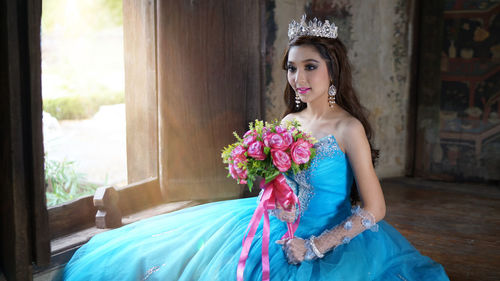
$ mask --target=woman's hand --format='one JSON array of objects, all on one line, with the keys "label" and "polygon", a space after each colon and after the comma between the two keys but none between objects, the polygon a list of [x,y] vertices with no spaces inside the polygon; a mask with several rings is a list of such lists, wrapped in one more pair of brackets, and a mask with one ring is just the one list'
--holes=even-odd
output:
[{"label": "woman's hand", "polygon": [[282,245],[282,247],[289,263],[292,264],[297,264],[301,263],[304,259],[305,258],[306,250],[305,240],[297,237],[295,238],[284,240],[280,240],[276,241],[276,243]]},{"label": "woman's hand", "polygon": [[277,211],[275,213],[276,217],[280,220],[285,222],[292,223],[295,221],[296,213],[296,209],[294,205],[290,211],[286,211],[279,203],[276,203],[276,207]]}]

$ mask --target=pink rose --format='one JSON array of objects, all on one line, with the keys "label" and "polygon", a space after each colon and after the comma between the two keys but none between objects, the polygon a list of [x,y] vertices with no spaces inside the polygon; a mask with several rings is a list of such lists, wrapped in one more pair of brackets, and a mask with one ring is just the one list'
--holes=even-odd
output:
[{"label": "pink rose", "polygon": [[250,135],[255,135],[256,133],[256,132],[252,130],[248,130],[244,135],[243,137],[245,138]]},{"label": "pink rose", "polygon": [[[240,184],[241,182],[241,180],[245,180],[247,177],[248,176],[246,166],[246,159],[242,158],[235,158],[232,165],[232,169],[234,169],[234,173],[237,175],[237,179],[240,179]],[[244,165],[240,165],[241,162]],[[231,171],[231,165],[230,167],[230,173]]]},{"label": "pink rose", "polygon": [[287,131],[286,129],[281,126],[276,126],[275,128],[277,133],[280,134],[281,134]]},{"label": "pink rose", "polygon": [[262,138],[264,139],[272,132],[268,129],[270,128],[264,127],[262,130]]},{"label": "pink rose", "polygon": [[245,139],[244,137],[243,144],[248,147],[251,144],[256,141],[256,137],[254,135],[251,135],[247,136]]},{"label": "pink rose", "polygon": [[238,180],[238,176],[236,171],[235,171],[233,163],[229,163],[228,166],[229,171],[232,178]]},{"label": "pink rose", "polygon": [[298,139],[297,142],[293,143],[290,150],[291,152],[291,157],[293,161],[297,164],[304,164],[308,162],[310,158],[311,153],[310,149],[312,146],[312,144],[308,142],[303,139]]},{"label": "pink rose", "polygon": [[248,156],[252,157],[257,160],[263,160],[267,157],[266,156],[263,151],[264,145],[261,141],[256,141],[252,143],[251,143],[248,148]]},{"label": "pink rose", "polygon": [[242,145],[238,145],[240,146],[235,147],[231,153],[232,158],[245,158],[244,152],[245,154],[246,150]]},{"label": "pink rose", "polygon": [[273,163],[278,169],[281,172],[285,172],[289,170],[291,166],[291,160],[289,155],[285,152],[281,150],[277,149],[272,149],[271,152]]},{"label": "pink rose", "polygon": [[276,149],[283,150],[287,149],[288,147],[287,143],[285,141],[282,136],[276,133],[271,133],[264,137],[264,144],[272,149]]},{"label": "pink rose", "polygon": [[293,138],[290,132],[286,131],[280,135],[282,136],[282,137],[286,145],[286,147],[289,147],[293,142]]},{"label": "pink rose", "polygon": [[246,181],[247,175],[247,170],[245,169],[246,170],[238,169],[240,170],[240,174],[238,174],[236,170],[236,166],[233,164],[229,164],[229,170],[232,177],[232,178],[236,179],[239,184],[245,184],[248,182]]}]

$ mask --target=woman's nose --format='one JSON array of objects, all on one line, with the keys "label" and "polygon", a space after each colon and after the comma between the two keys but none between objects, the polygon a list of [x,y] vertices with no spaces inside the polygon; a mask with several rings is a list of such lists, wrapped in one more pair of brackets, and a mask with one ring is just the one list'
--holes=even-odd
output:
[{"label": "woman's nose", "polygon": [[295,77],[295,82],[300,85],[300,83],[304,82],[305,80],[305,74],[303,70],[299,70],[297,69]]}]

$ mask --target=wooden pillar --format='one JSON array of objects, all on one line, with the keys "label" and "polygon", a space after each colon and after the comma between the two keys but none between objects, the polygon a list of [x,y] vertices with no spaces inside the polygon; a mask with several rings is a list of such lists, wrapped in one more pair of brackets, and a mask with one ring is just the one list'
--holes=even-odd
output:
[{"label": "wooden pillar", "polygon": [[1,96],[0,109],[0,183],[1,190],[0,203],[1,208],[0,221],[0,266],[8,280],[32,280],[33,264],[42,265],[48,264],[50,256],[48,225],[44,183],[41,90],[41,63],[40,38],[41,1],[29,0],[10,1],[0,0],[0,92]]}]

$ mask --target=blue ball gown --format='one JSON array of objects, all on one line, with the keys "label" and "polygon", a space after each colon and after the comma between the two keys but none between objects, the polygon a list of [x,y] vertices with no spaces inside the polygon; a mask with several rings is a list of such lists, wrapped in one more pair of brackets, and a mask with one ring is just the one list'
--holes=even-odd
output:
[{"label": "blue ball gown", "polygon": [[[97,235],[79,249],[64,269],[64,280],[236,280],[236,271],[245,232],[259,201],[254,197],[206,204],[147,219]],[[350,243],[342,245],[329,252],[321,259],[303,262],[299,265],[288,264],[280,245],[274,243],[287,231],[286,224],[271,216],[271,230],[269,250],[270,280],[378,280],[382,281],[399,280],[449,280],[441,265],[422,255],[397,231],[384,221],[378,222],[379,227],[377,233],[367,230],[352,239]],[[330,135],[321,139],[315,144],[317,154],[308,170],[287,178],[290,185],[298,194],[302,209],[300,224],[295,235],[304,238],[320,234],[326,229],[330,229],[351,215],[350,192],[353,176],[347,157],[339,148],[334,137]],[[261,258],[262,222],[258,229],[249,254],[244,273],[244,280],[261,280],[262,274]]]}]

